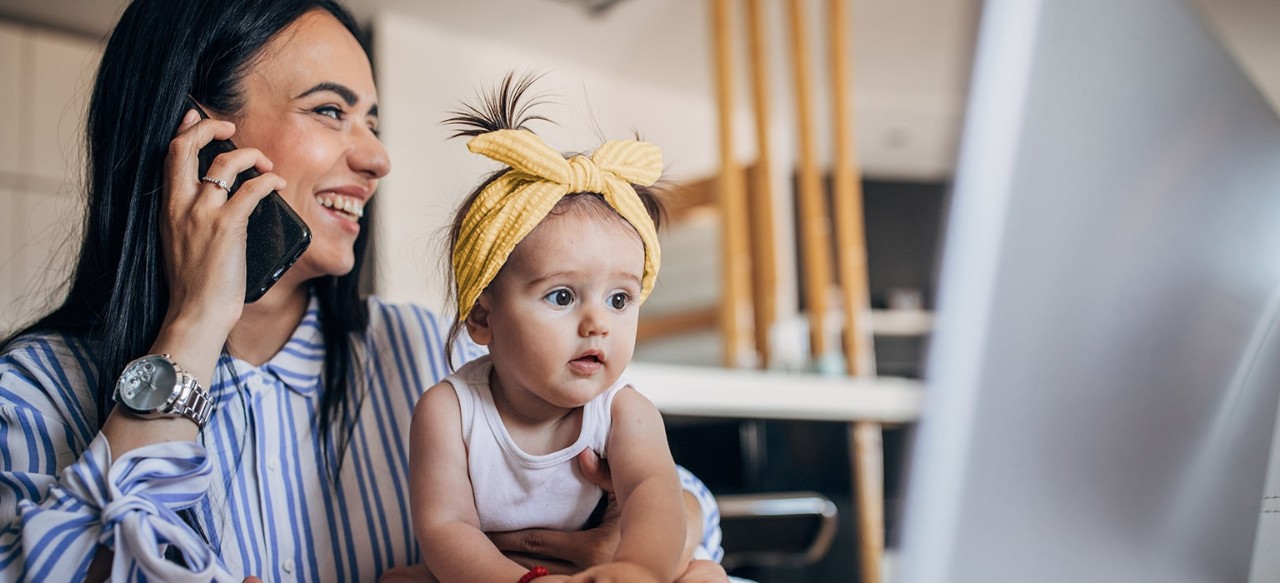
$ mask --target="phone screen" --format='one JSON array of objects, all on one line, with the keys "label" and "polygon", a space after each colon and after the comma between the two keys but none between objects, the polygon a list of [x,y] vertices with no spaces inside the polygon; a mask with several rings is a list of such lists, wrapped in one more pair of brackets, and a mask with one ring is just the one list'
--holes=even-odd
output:
[{"label": "phone screen", "polygon": [[[260,201],[250,216],[247,227],[246,270],[246,286],[245,303],[251,303],[261,298],[298,259],[310,244],[312,235],[308,226],[275,190]],[[213,140],[199,152],[199,176],[206,176],[216,155],[234,150],[236,146],[229,140]],[[239,174],[228,189],[233,196],[243,183],[259,175],[255,168],[249,168]],[[205,119],[209,117],[201,106],[189,97],[187,103]]]}]

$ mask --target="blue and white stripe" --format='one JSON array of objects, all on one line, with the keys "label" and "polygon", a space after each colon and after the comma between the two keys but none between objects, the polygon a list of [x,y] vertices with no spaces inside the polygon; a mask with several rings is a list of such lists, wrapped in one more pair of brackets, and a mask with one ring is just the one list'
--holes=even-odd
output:
[{"label": "blue and white stripe", "polygon": [[696,477],[682,467],[677,466],[681,486],[698,500],[703,516],[703,537],[699,545],[695,550],[693,558],[713,561],[718,563],[723,559],[722,536],[720,525],[720,513],[714,496],[706,486]]},{"label": "blue and white stripe", "polygon": [[[191,567],[210,579],[224,567],[236,580],[250,573],[269,581],[374,581],[387,568],[422,562],[408,516],[408,430],[413,407],[421,393],[449,374],[442,351],[448,323],[416,306],[390,304],[370,298],[370,326],[359,351],[365,366],[357,371],[366,390],[336,484],[325,476],[324,454],[313,424],[319,403],[324,349],[315,300],[283,350],[261,367],[224,356],[208,389],[217,406],[212,420],[200,436],[199,444],[157,444],[121,458],[109,469],[110,451],[98,432],[99,418],[90,389],[96,378],[85,342],[61,336],[28,336],[0,356],[0,581],[82,579],[96,543],[103,542],[130,560],[117,562],[116,578],[172,580],[170,566],[157,561],[165,541],[197,554]],[[701,501],[707,526],[699,558],[720,559],[718,513],[712,496],[700,482],[682,470],[681,483]],[[198,556],[199,548],[173,510],[193,506],[217,555]],[[124,461],[144,453],[150,461],[145,472],[120,470]],[[480,355],[480,348],[461,342],[458,363]]]}]

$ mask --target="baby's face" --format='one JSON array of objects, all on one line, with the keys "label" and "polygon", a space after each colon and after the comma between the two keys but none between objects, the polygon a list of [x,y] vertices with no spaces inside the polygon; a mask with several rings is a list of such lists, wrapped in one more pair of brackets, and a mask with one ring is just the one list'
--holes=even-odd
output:
[{"label": "baby's face", "polygon": [[480,301],[488,302],[489,350],[504,393],[509,399],[517,388],[533,396],[522,407],[571,408],[581,406],[613,385],[630,362],[634,350],[645,250],[637,232],[621,219],[604,218],[587,213],[571,212],[550,215],[516,247],[499,277],[491,285]]}]

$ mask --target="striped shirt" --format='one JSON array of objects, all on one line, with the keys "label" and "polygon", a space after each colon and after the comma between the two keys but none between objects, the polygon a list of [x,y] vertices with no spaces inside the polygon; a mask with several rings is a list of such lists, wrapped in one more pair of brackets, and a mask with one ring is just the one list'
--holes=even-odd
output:
[{"label": "striped shirt", "polygon": [[[81,580],[99,542],[116,551],[113,580],[240,580],[246,574],[258,575],[266,581],[373,581],[390,567],[422,563],[408,514],[408,431],[413,407],[421,394],[449,373],[442,350],[448,324],[422,308],[369,299],[370,325],[358,348],[366,390],[336,483],[326,477],[322,457],[328,455],[314,431],[325,351],[315,299],[282,351],[260,367],[223,355],[208,390],[217,408],[197,443],[159,443],[126,453],[112,465],[108,443],[98,432],[100,420],[90,388],[98,383],[87,342],[59,335],[30,335],[13,342],[0,360],[0,581]],[[718,560],[722,554],[715,499],[697,479],[681,469],[681,483],[702,502],[706,536],[696,556]],[[174,510],[193,507],[208,540],[208,545],[180,520]],[[182,549],[189,566],[184,570],[162,559],[165,543]],[[482,348],[460,342],[456,363],[480,355]]]}]

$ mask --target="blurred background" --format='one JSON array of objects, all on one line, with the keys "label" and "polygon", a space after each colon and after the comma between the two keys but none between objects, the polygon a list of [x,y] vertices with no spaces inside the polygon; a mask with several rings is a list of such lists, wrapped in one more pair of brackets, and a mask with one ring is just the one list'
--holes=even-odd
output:
[{"label": "blurred background", "polygon": [[[636,359],[643,362],[859,376],[863,380],[920,379],[931,327],[939,248],[981,4],[972,0],[348,0],[372,36],[383,133],[394,167],[375,200],[373,291],[387,298],[444,308],[443,232],[454,204],[494,167],[448,138],[440,120],[511,70],[544,73],[536,87],[553,98],[540,112],[556,122],[534,128],[563,151],[591,150],[603,140],[638,135],[664,149],[672,221],[663,233],[664,263],[659,285],[645,308]],[[10,331],[58,301],[80,231],[83,169],[80,138],[91,79],[104,39],[126,3],[116,0],[0,0],[0,251],[0,330]],[[669,414],[668,428],[675,457],[723,496],[806,491],[833,503],[839,517],[817,556],[798,551],[782,558],[752,548],[763,531],[725,531],[734,572],[762,581],[864,581],[855,498],[858,471],[849,419],[719,412],[705,414]],[[1280,101],[1280,3],[1273,0],[1198,0],[1195,5],[1274,106]],[[891,571],[912,422],[908,419],[875,423],[874,497],[884,504],[872,516],[887,548],[885,568]],[[905,391],[903,408],[918,410],[916,393]]]}]

